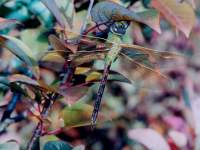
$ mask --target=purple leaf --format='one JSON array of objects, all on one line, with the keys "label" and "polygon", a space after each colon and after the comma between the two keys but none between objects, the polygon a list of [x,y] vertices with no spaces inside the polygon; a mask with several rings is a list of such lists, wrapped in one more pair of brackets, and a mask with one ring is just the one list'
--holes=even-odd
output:
[{"label": "purple leaf", "polygon": [[146,147],[151,150],[170,150],[170,147],[169,146],[163,137],[156,131],[152,129],[146,128],[142,128],[138,129],[133,129],[128,131],[128,135],[130,139],[134,140],[142,144]]}]

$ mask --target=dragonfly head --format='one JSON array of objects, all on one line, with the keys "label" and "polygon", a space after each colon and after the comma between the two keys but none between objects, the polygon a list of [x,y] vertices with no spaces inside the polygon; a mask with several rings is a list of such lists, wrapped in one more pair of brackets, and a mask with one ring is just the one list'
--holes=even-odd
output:
[{"label": "dragonfly head", "polygon": [[125,21],[116,21],[118,22],[114,22],[110,27],[110,31],[115,34],[122,35],[126,34],[125,33],[127,28],[128,28],[129,24],[129,22]]}]

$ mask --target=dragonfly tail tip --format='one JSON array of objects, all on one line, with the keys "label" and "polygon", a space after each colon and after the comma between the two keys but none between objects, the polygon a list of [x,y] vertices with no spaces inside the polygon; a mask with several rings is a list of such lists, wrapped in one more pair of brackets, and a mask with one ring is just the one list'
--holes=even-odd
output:
[{"label": "dragonfly tail tip", "polygon": [[91,119],[91,130],[94,130],[96,126],[96,123],[94,119]]}]

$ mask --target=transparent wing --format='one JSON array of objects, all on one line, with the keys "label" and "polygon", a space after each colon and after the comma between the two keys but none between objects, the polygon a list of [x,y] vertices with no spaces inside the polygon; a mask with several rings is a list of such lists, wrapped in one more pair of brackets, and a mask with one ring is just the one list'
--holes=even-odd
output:
[{"label": "transparent wing", "polygon": [[163,72],[161,70],[158,66],[150,62],[152,61],[149,60],[149,55],[148,54],[138,53],[136,52],[130,56],[130,54],[128,55],[121,52],[120,55],[121,60],[120,61],[120,72],[131,80],[135,86],[149,90],[159,89],[159,87],[163,85],[163,84],[168,85],[172,84],[172,80]]},{"label": "transparent wing", "polygon": [[180,54],[166,51],[160,51],[153,49],[137,45],[131,44],[120,44],[122,48],[122,50],[124,53],[128,53],[126,52],[129,51],[129,53],[137,53],[135,52],[146,54],[148,55],[150,61],[152,61],[152,62],[157,60],[158,59],[166,60],[169,59],[177,59],[184,58],[184,56]]}]

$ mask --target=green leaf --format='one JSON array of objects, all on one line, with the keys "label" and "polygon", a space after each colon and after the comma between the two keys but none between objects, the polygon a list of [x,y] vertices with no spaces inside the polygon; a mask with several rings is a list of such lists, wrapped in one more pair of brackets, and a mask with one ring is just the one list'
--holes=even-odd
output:
[{"label": "green leaf", "polygon": [[129,79],[122,74],[118,73],[120,72],[113,71],[111,70],[109,74],[108,81],[116,81],[128,83],[132,83]]},{"label": "green leaf", "polygon": [[44,149],[42,150],[72,150],[72,147],[70,145],[63,141],[51,141],[47,142],[44,146]]},{"label": "green leaf", "polygon": [[[93,109],[93,106],[79,102],[71,106],[66,107],[62,110],[61,115],[61,116],[64,121],[64,128],[70,128],[75,127],[86,126],[91,124],[91,117]],[[101,112],[98,116],[97,123],[103,122],[109,120],[111,116],[107,115],[103,115]]]},{"label": "green leaf", "polygon": [[[115,71],[111,70],[110,70],[108,78],[108,81],[116,81],[130,83],[132,82],[127,78],[121,74]],[[86,82],[99,81],[101,80],[101,76],[103,75],[103,70],[93,70],[95,71],[91,71],[91,73],[87,75]]]},{"label": "green leaf", "polygon": [[22,31],[20,36],[22,41],[23,42],[31,49],[35,51],[32,51],[33,57],[36,58],[40,58],[38,57],[42,55],[40,54],[42,54],[46,51],[48,47],[48,43],[47,36],[44,35],[44,29],[41,27],[40,27],[36,29],[29,29]]},{"label": "green leaf", "polygon": [[63,65],[64,65],[65,61],[65,59],[58,53],[48,53],[43,56],[42,57],[40,60],[40,62],[52,62],[53,63],[54,61],[55,65],[57,63]]},{"label": "green leaf", "polygon": [[0,45],[3,47],[8,49],[9,50],[16,56],[25,63],[31,68],[33,74],[37,77],[39,76],[39,69],[36,61],[33,56],[32,52],[27,45],[26,45],[20,40],[14,37],[9,36],[5,35],[0,35]]}]

